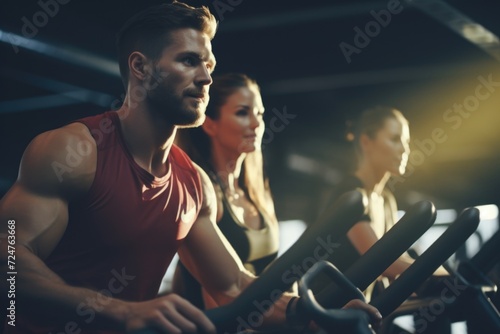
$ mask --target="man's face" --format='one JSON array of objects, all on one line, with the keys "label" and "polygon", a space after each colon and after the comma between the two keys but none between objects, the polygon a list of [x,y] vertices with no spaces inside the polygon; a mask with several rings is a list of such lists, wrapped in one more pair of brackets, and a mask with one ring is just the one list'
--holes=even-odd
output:
[{"label": "man's face", "polygon": [[212,53],[210,40],[207,35],[194,29],[187,28],[176,30],[170,33],[170,44],[165,48],[159,60],[154,64],[152,74],[144,83],[147,93],[146,100],[151,111],[163,117],[171,124],[181,127],[189,127],[198,126],[203,123],[209,98],[209,86],[212,82],[211,74],[215,66],[215,59]]}]

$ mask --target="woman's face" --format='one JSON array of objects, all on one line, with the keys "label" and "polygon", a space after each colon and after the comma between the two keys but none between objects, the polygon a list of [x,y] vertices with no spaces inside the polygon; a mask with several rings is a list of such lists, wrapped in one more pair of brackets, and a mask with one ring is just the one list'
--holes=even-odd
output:
[{"label": "woman's face", "polygon": [[410,151],[409,145],[410,137],[408,124],[405,122],[403,123],[395,118],[389,118],[385,120],[384,125],[376,134],[374,138],[367,137],[365,148],[365,157],[370,160],[372,166],[382,173],[389,172],[394,175],[404,175]]},{"label": "woman's face", "polygon": [[248,153],[260,149],[265,126],[263,120],[264,109],[260,93],[255,86],[238,88],[233,94],[228,97],[225,104],[220,108],[218,119],[212,120],[214,129],[211,136],[213,144],[218,145],[234,154]]}]

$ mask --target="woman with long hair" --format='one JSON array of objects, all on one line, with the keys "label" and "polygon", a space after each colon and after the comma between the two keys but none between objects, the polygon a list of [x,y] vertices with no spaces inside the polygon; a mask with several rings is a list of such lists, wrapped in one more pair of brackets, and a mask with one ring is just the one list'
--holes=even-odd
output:
[{"label": "woman with long hair", "polygon": [[[198,128],[179,130],[178,143],[198,165],[202,167],[211,178],[217,195],[217,222],[220,229],[239,256],[247,269],[257,276],[276,258],[278,250],[278,225],[268,181],[264,173],[261,143],[265,128],[263,120],[264,109],[259,87],[256,82],[244,74],[233,73],[215,77],[210,89],[210,102],[206,111],[206,119],[202,126]],[[211,302],[206,295],[202,298],[203,294],[199,285],[180,262],[174,276],[173,290],[186,298],[199,307],[211,307]]]}]

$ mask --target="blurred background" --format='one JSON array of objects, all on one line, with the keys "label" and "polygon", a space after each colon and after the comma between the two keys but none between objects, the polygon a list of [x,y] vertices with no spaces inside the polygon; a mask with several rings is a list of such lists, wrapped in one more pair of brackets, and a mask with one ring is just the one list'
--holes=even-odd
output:
[{"label": "blurred background", "polygon": [[[405,1],[349,0],[342,1],[242,0],[185,1],[192,5],[208,5],[220,22],[213,46],[218,62],[216,73],[237,71],[249,74],[260,83],[266,111],[267,128],[264,137],[264,152],[279,219],[309,222],[315,218],[321,194],[336,183],[349,167],[353,158],[350,145],[345,139],[345,125],[367,106],[386,105],[400,109],[410,121],[413,150],[406,177],[394,179],[391,184],[401,209],[421,199],[431,199],[439,209],[460,210],[467,206],[499,204],[500,172],[500,130],[500,69],[499,65],[500,1],[492,0]],[[123,93],[115,57],[115,35],[125,20],[139,10],[162,1],[2,0],[0,4],[0,131],[1,141],[0,196],[4,194],[17,177],[17,168],[24,148],[36,134],[62,125],[74,119],[99,113],[119,106]]]}]

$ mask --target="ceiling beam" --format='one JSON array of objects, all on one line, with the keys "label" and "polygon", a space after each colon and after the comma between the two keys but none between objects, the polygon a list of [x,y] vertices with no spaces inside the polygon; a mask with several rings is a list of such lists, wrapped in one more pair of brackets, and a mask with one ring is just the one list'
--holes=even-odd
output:
[{"label": "ceiling beam", "polygon": [[6,31],[0,29],[0,42],[6,43],[11,45],[14,53],[18,53],[20,48],[28,50],[78,66],[95,70],[110,75],[118,77],[120,76],[119,67],[117,62],[81,49],[76,48],[72,46],[59,44],[60,45],[55,45],[31,38],[27,38],[23,36],[10,32]]},{"label": "ceiling beam", "polygon": [[498,61],[500,61],[500,39],[496,35],[455,8],[451,5],[441,0],[404,0],[409,4],[418,9],[427,15],[433,18],[474,45],[485,51],[488,54]]},{"label": "ceiling beam", "polygon": [[88,103],[97,105],[101,107],[110,107],[114,101],[103,98],[103,96],[97,96],[86,90],[78,90],[55,94],[4,101],[0,102],[0,114],[4,114],[18,112],[23,112],[35,110],[41,110],[83,103]]},{"label": "ceiling beam", "polygon": [[217,31],[228,33],[262,29],[280,26],[292,25],[300,23],[312,22],[329,19],[336,19],[360,15],[367,15],[373,10],[387,7],[387,1],[367,1],[369,2],[339,4],[313,8],[306,8],[299,10],[268,14],[260,14],[255,16],[239,18],[234,20],[222,21]]},{"label": "ceiling beam", "polygon": [[113,104],[119,100],[115,97],[111,95],[77,86],[63,82],[18,70],[8,69],[3,69],[0,73],[2,76],[48,91],[55,92],[55,94],[18,99],[0,102],[0,114],[45,109],[82,103],[88,103],[103,107],[111,108]]}]

